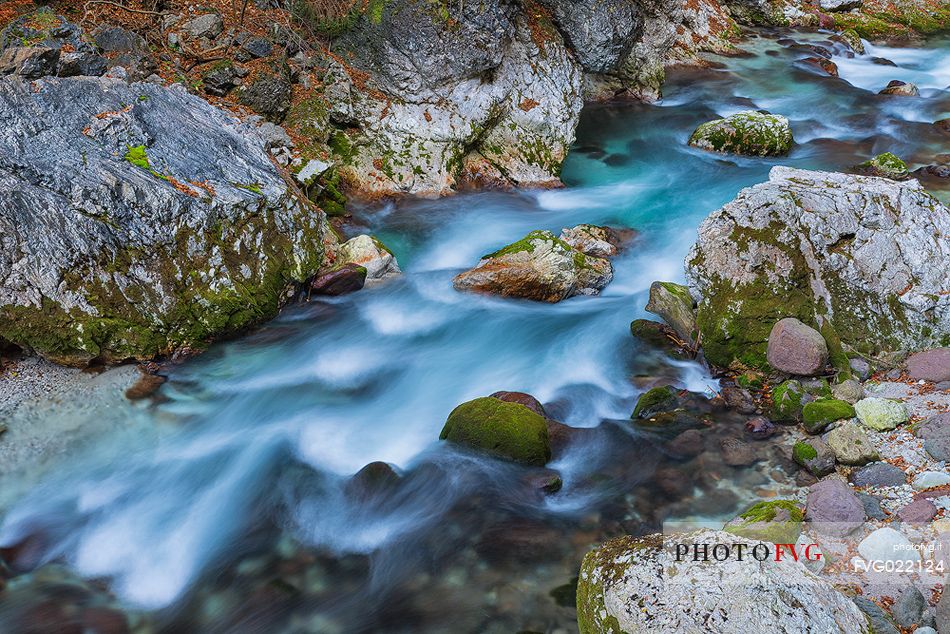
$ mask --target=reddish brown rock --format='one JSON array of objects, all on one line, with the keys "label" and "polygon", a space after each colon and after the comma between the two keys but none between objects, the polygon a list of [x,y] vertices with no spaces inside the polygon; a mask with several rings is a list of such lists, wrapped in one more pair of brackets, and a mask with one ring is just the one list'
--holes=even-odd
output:
[{"label": "reddish brown rock", "polygon": [[906,364],[908,376],[913,379],[933,382],[950,381],[950,348],[938,348],[915,353],[908,358]]},{"label": "reddish brown rock", "polygon": [[786,318],[777,322],[773,327],[768,338],[767,353],[768,363],[777,370],[795,375],[813,376],[822,372],[828,361],[828,349],[823,337],[818,331],[795,318]]},{"label": "reddish brown rock", "polygon": [[925,523],[930,521],[937,514],[937,508],[930,500],[923,498],[919,498],[900,509],[897,514],[902,522],[913,523]]},{"label": "reddish brown rock", "polygon": [[349,263],[338,269],[314,278],[311,284],[311,293],[319,295],[337,296],[357,291],[363,288],[367,275],[367,268],[355,264]]},{"label": "reddish brown rock", "polygon": [[521,404],[538,414],[546,417],[546,414],[540,402],[535,398],[529,394],[521,392],[505,391],[499,391],[490,395],[490,397],[503,401]]}]

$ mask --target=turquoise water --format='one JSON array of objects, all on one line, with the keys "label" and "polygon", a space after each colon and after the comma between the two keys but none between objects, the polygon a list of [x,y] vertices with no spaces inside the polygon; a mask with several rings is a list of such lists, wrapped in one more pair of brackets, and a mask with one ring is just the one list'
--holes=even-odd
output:
[{"label": "turquoise water", "polygon": [[[841,170],[883,151],[893,151],[914,167],[932,162],[948,143],[930,123],[950,113],[948,48],[872,50],[900,68],[837,56],[843,79],[825,77],[795,63],[807,53],[765,37],[749,40],[747,57],[716,58],[713,68],[673,71],[658,105],[618,104],[586,108],[563,177],[566,190],[475,194],[356,210],[353,232],[370,230],[391,247],[406,274],[353,295],[291,307],[270,325],[170,370],[170,379],[148,413],[165,431],[135,443],[104,440],[86,455],[70,461],[7,511],[0,537],[5,546],[31,543],[28,569],[58,561],[85,578],[103,579],[124,605],[171,631],[479,631],[572,631],[573,611],[548,593],[570,582],[586,549],[613,534],[657,530],[664,519],[694,516],[727,518],[759,490],[790,491],[790,473],[774,473],[775,446],[760,444],[765,463],[744,470],[727,467],[717,457],[685,465],[665,455],[665,438],[638,429],[627,420],[639,393],[659,381],[704,393],[716,384],[700,364],[660,359],[630,338],[629,321],[641,317],[652,280],[683,280],[682,262],[702,218],[747,186],[765,180],[772,165]],[[453,276],[486,254],[536,229],[558,230],[583,222],[634,228],[639,237],[614,263],[615,279],[599,297],[578,297],[553,305],[458,294],[450,284]],[[499,390],[528,391],[544,403],[552,417],[580,430],[550,466],[565,479],[562,492],[544,497],[523,483],[531,472],[440,444],[437,437],[447,415],[458,403]],[[789,116],[797,143],[790,156],[775,160],[715,155],[687,147],[687,136],[703,121],[753,107]],[[348,478],[373,460],[392,463],[403,476],[400,485],[377,494],[356,494]],[[921,99],[884,98],[873,94],[891,79],[912,79],[921,87]],[[741,437],[741,416],[713,411],[716,438]],[[20,614],[8,603],[0,606],[0,620]],[[825,42],[824,35],[796,35],[798,42]]]}]

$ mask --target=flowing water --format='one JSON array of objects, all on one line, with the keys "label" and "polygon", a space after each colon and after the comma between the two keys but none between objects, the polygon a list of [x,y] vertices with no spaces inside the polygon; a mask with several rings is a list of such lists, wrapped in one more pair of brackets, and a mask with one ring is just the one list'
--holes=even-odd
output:
[{"label": "flowing water", "polygon": [[[14,566],[35,571],[31,585],[12,583],[0,608],[0,629],[15,632],[38,594],[59,604],[93,601],[63,576],[76,574],[111,592],[144,632],[456,632],[573,631],[572,581],[583,554],[599,541],[621,533],[657,530],[664,519],[694,517],[727,519],[752,498],[794,491],[794,471],[774,442],[754,443],[763,461],[744,469],[727,466],[715,450],[721,438],[741,438],[744,417],[710,408],[708,452],[685,464],[668,455],[665,437],[628,421],[638,393],[660,381],[708,394],[717,384],[697,362],[667,360],[641,347],[629,334],[629,321],[642,316],[651,280],[683,280],[682,262],[702,218],[747,186],[764,180],[773,164],[839,171],[886,150],[903,157],[913,169],[950,150],[933,121],[950,115],[950,47],[939,41],[918,49],[871,47],[863,57],[835,56],[842,79],[823,76],[797,61],[810,53],[786,39],[835,47],[821,33],[753,35],[743,57],[713,58],[712,68],[671,71],[662,103],[587,107],[562,176],[569,187],[558,191],[468,194],[436,201],[413,200],[357,211],[353,231],[372,231],[395,252],[405,275],[355,294],[292,307],[258,331],[173,368],[157,402],[144,409],[115,404],[138,422],[135,434],[107,435],[44,476],[42,482],[8,506],[0,535]],[[635,243],[614,261],[615,279],[599,297],[580,297],[551,305],[456,293],[451,278],[483,255],[536,229],[558,230],[581,222],[627,227],[639,232]],[[561,492],[543,495],[531,482],[540,472],[456,450],[438,441],[439,430],[456,404],[500,390],[528,391],[544,403],[550,416],[576,428],[550,465],[564,478]],[[753,107],[789,116],[797,142],[789,158],[765,159],[715,155],[687,147],[686,138],[704,120]],[[917,82],[921,98],[880,97],[874,94],[892,78]],[[397,480],[378,470],[354,482],[352,475],[374,460],[393,464]],[[946,200],[937,178],[925,183]],[[887,57],[898,66],[875,64],[870,57]]]}]

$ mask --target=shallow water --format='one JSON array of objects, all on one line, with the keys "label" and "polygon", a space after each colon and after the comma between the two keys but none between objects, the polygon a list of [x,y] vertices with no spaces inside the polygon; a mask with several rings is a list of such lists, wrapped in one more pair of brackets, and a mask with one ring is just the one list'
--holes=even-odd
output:
[{"label": "shallow water", "polygon": [[[757,495],[791,491],[791,468],[781,462],[776,443],[755,443],[764,461],[748,469],[729,468],[713,450],[686,464],[669,457],[664,435],[634,426],[628,419],[638,393],[660,380],[702,393],[717,385],[698,363],[666,361],[639,347],[629,334],[629,321],[642,316],[650,282],[683,279],[682,263],[701,219],[746,186],[765,180],[772,165],[841,170],[886,150],[904,157],[912,168],[932,162],[949,144],[930,122],[950,115],[950,49],[941,41],[926,49],[869,48],[868,56],[836,58],[842,79],[828,78],[794,62],[809,53],[777,42],[782,36],[833,47],[823,34],[775,34],[747,41],[748,57],[716,58],[717,67],[672,71],[661,103],[593,106],[585,110],[574,149],[564,168],[564,191],[473,194],[359,210],[352,230],[371,230],[396,253],[405,276],[356,294],[293,307],[259,331],[176,367],[149,412],[158,432],[138,438],[105,438],[55,471],[7,510],[0,537],[23,570],[58,562],[85,578],[103,580],[124,606],[142,615],[141,628],[180,632],[572,631],[574,614],[548,593],[568,583],[590,546],[617,533],[657,530],[664,518],[728,518]],[[614,261],[615,279],[599,297],[578,297],[553,305],[458,294],[451,278],[481,256],[536,229],[558,230],[582,222],[636,228],[637,242]],[[543,496],[525,482],[531,471],[455,450],[437,441],[444,420],[457,403],[500,390],[528,391],[544,403],[551,417],[580,429],[551,465],[565,479],[562,492]],[[789,157],[772,160],[715,155],[687,147],[686,140],[697,124],[750,107],[788,115],[798,142]],[[394,464],[403,476],[400,483],[364,491],[348,478],[373,460]],[[741,437],[744,417],[711,410],[708,448],[723,438]],[[921,99],[876,96],[891,78],[914,81],[921,87]],[[28,600],[11,592],[0,607],[0,622],[17,623]],[[870,56],[891,58],[899,67],[875,65]]]}]

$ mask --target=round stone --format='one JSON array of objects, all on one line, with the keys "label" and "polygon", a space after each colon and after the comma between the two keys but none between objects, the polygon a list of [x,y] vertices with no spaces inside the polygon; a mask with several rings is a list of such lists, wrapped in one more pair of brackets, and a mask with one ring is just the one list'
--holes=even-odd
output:
[{"label": "round stone", "polygon": [[795,318],[786,318],[777,322],[773,327],[768,338],[767,353],[767,361],[776,370],[796,375],[810,376],[820,373],[828,362],[828,349],[824,339],[819,332]]}]

